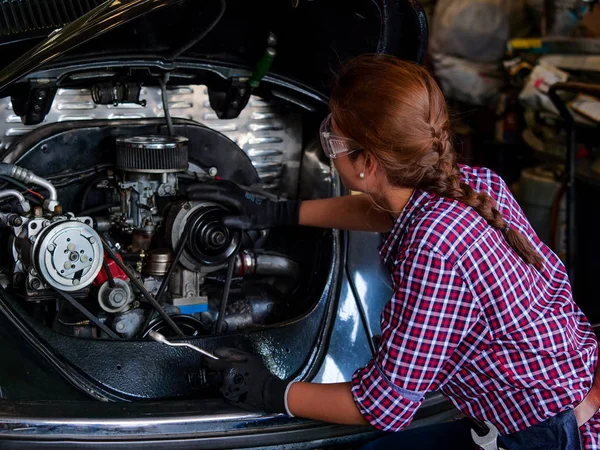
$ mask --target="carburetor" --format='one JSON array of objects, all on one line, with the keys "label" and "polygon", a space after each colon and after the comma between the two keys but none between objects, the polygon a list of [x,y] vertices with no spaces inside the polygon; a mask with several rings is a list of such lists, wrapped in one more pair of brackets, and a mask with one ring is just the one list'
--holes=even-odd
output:
[{"label": "carburetor", "polygon": [[88,217],[76,217],[70,214],[50,218],[40,217],[16,217],[4,218],[3,222],[12,227],[11,245],[15,266],[13,272],[13,284],[24,288],[27,299],[39,300],[53,295],[53,289],[68,292],[82,291],[92,284],[102,267],[103,249],[99,235],[92,227],[92,219]]},{"label": "carburetor", "polygon": [[110,221],[113,225],[119,227],[128,232],[136,232],[151,235],[161,221],[161,217],[158,213],[156,201],[157,197],[167,197],[176,195],[178,190],[177,178],[176,173],[188,170],[188,139],[181,136],[172,136],[150,135],[144,136],[117,138],[116,164],[117,198],[119,205],[119,210],[111,214]]}]

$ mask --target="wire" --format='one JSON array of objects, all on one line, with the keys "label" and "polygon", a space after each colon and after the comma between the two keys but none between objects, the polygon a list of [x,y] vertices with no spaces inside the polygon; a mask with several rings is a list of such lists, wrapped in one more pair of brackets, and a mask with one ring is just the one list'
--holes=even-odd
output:
[{"label": "wire", "polygon": [[225,0],[219,0],[220,6],[219,12],[217,16],[202,33],[191,41],[181,47],[172,53],[169,59],[174,60],[198,43],[219,23],[223,16],[226,8],[226,4]]},{"label": "wire", "polygon": [[86,175],[91,175],[102,172],[106,169],[113,167],[113,164],[107,163],[99,164],[95,166],[77,171],[68,170],[50,175],[44,178],[48,180],[56,180],[64,178],[70,178],[75,176]]},{"label": "wire", "polygon": [[169,109],[167,94],[167,84],[171,75],[167,71],[162,78],[159,78],[159,83],[161,87],[161,97],[167,125],[169,136],[173,136],[173,124]]},{"label": "wire", "polygon": [[230,289],[232,282],[235,265],[235,257],[232,257],[229,263],[225,283],[220,308],[219,314],[217,320],[215,330],[215,334],[220,334],[223,324],[227,306]]},{"label": "wire", "polygon": [[86,208],[89,196],[92,190],[96,187],[99,182],[104,180],[107,177],[103,175],[99,175],[90,181],[85,188],[81,199],[80,206],[79,210],[82,211]]},{"label": "wire", "polygon": [[90,215],[107,210],[110,208],[114,207],[119,205],[119,203],[111,203],[109,204],[105,204],[84,210],[78,213],[78,215],[83,216]]},{"label": "wire", "polygon": [[0,175],[0,180],[3,180],[14,185],[18,187],[25,192],[29,193],[33,195],[34,195],[42,200],[44,200],[44,196],[35,191],[34,191],[30,189],[23,183],[10,177],[2,175]]}]

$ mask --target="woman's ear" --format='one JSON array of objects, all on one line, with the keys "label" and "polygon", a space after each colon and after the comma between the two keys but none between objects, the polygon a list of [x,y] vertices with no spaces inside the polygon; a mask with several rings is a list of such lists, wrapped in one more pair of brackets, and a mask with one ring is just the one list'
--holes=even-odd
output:
[{"label": "woman's ear", "polygon": [[378,161],[373,157],[371,153],[365,151],[362,164],[364,165],[362,171],[365,175],[365,178],[369,177],[370,178],[374,178],[378,170]]}]

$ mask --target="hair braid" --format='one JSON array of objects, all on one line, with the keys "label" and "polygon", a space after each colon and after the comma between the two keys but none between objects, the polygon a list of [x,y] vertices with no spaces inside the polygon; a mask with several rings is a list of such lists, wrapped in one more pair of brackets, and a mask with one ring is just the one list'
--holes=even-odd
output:
[{"label": "hair braid", "polygon": [[[373,157],[383,169],[390,185],[419,188],[450,199],[455,199],[471,207],[493,227],[502,231],[507,242],[524,261],[541,269],[543,259],[525,236],[515,229],[510,227],[496,206],[494,199],[485,193],[476,192],[467,184],[462,182],[456,153],[452,145],[447,107],[444,97],[439,87],[429,72],[421,66],[384,55],[363,55],[348,63],[339,75],[330,99],[330,105],[335,123],[344,134],[360,143]],[[350,153],[351,158],[357,158],[359,153]]]},{"label": "hair braid", "polygon": [[526,262],[535,266],[540,269],[543,267],[543,258],[533,247],[527,238],[517,230],[510,227],[496,206],[495,200],[489,194],[474,191],[471,186],[460,181],[460,171],[456,161],[456,154],[453,149],[448,135],[438,148],[440,154],[439,163],[436,172],[437,182],[421,188],[437,193],[441,196],[454,199],[473,208],[491,226],[503,232],[506,240],[516,253]]}]

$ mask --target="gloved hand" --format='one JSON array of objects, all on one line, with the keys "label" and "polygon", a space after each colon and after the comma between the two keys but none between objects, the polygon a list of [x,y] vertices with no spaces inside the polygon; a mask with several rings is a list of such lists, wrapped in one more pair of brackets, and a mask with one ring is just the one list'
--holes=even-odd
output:
[{"label": "gloved hand", "polygon": [[223,371],[223,381],[220,391],[229,403],[244,409],[255,412],[278,413],[286,413],[291,415],[286,407],[286,400],[287,388],[290,383],[275,376],[266,368],[259,357],[246,352],[231,348],[217,348],[214,353],[218,360],[206,359],[206,363],[210,369]]},{"label": "gloved hand", "polygon": [[222,204],[239,213],[239,215],[228,216],[223,218],[223,224],[230,228],[247,230],[266,229],[280,226],[297,225],[299,220],[300,200],[282,200],[276,196],[254,190],[247,189],[233,182],[225,180],[211,180],[202,183],[193,185],[188,188],[186,194],[192,200],[206,200]]}]

